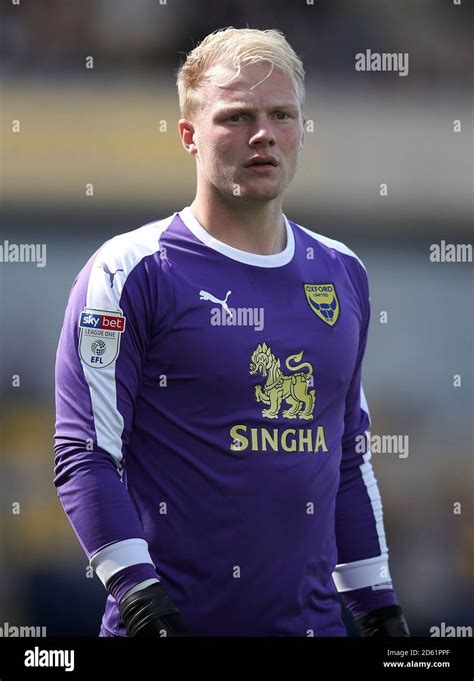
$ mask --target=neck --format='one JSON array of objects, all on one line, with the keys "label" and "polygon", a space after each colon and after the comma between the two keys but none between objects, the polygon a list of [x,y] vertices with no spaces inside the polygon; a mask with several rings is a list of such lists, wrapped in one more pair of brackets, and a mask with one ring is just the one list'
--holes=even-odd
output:
[{"label": "neck", "polygon": [[267,201],[251,202],[235,196],[230,202],[224,202],[220,199],[203,200],[197,195],[190,207],[195,217],[211,236],[226,244],[243,251],[263,255],[270,255],[278,253],[284,250],[286,246],[286,227],[282,212],[281,199]]}]

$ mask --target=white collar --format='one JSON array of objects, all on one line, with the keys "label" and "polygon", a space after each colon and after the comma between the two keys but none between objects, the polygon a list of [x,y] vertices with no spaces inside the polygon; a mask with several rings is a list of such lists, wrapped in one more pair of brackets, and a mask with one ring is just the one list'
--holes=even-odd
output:
[{"label": "white collar", "polygon": [[287,264],[292,259],[295,249],[295,242],[293,230],[286,216],[283,214],[286,228],[287,240],[285,249],[279,253],[267,255],[255,254],[237,249],[216,239],[208,233],[195,217],[190,208],[190,206],[186,206],[183,210],[178,213],[183,222],[186,226],[194,235],[199,240],[209,247],[232,259],[243,263],[260,267],[279,267]]}]

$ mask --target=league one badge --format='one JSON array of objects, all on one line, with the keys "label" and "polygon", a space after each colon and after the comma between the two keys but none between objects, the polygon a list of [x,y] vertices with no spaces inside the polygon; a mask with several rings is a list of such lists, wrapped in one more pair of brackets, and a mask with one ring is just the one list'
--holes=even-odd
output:
[{"label": "league one badge", "polygon": [[81,314],[79,325],[80,330],[79,353],[82,360],[87,366],[100,369],[110,366],[115,360],[118,354],[120,345],[120,338],[125,328],[126,319],[121,311],[110,311],[85,307]]}]

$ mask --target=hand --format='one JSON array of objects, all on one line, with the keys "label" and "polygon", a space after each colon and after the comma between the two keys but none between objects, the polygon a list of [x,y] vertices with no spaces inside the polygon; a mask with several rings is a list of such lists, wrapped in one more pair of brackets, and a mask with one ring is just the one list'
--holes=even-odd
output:
[{"label": "hand", "polygon": [[372,612],[360,617],[355,620],[360,633],[361,637],[386,638],[391,637],[411,637],[405,618],[402,611],[401,606],[389,606],[375,610]]},{"label": "hand", "polygon": [[121,600],[119,606],[120,614],[125,624],[128,637],[175,637],[192,636],[185,626],[178,608],[174,605],[166,591],[160,583],[154,583],[149,586],[126,597]]}]

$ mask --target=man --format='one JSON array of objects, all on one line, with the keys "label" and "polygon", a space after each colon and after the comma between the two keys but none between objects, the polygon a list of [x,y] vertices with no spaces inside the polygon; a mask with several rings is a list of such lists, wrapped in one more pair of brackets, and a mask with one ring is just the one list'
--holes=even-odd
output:
[{"label": "man", "polygon": [[109,593],[100,635],[106,636],[346,636],[336,595],[340,591],[365,636],[409,636],[390,581],[380,498],[367,450],[359,445],[371,423],[360,380],[369,320],[369,293],[365,266],[346,246],[291,222],[282,212],[283,195],[295,173],[304,138],[304,69],[280,31],[230,28],[211,34],[191,52],[177,74],[182,117],[178,128],[184,148],[196,160],[197,190],[193,203],[173,215],[112,239],[94,254],[76,280],[70,296],[57,355],[57,413],[55,482],[62,504],[91,563]]}]

